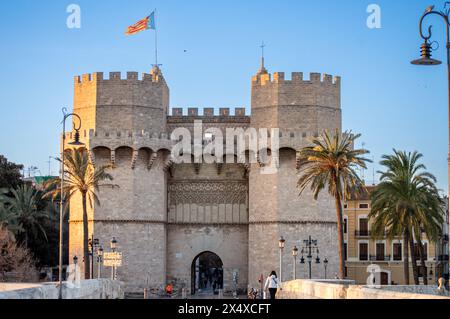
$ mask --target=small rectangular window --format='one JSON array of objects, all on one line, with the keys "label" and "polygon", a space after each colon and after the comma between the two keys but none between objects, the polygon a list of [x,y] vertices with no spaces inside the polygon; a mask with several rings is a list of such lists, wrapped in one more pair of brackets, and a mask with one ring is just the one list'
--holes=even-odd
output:
[{"label": "small rectangular window", "polygon": [[393,246],[393,260],[396,261],[401,261],[402,259],[402,244],[400,243],[394,243]]},{"label": "small rectangular window", "polygon": [[385,247],[384,243],[377,243],[376,246],[376,260],[379,261],[384,261],[385,259]]},{"label": "small rectangular window", "polygon": [[347,218],[344,218],[344,222],[343,227],[344,229],[343,230],[344,234],[347,234]]},{"label": "small rectangular window", "polygon": [[359,221],[359,236],[368,236],[370,235],[369,230],[369,222],[367,218],[360,218]]},{"label": "small rectangular window", "polygon": [[362,261],[367,261],[369,256],[368,255],[368,243],[360,243],[359,246],[359,260]]},{"label": "small rectangular window", "polygon": [[362,209],[368,209],[369,208],[369,204],[359,204],[359,208]]},{"label": "small rectangular window", "polygon": [[[417,260],[420,260],[420,251],[419,246],[416,242],[414,245],[415,251],[415,253]],[[424,259],[426,260],[428,259],[427,252],[427,243],[422,243],[423,247]]]}]

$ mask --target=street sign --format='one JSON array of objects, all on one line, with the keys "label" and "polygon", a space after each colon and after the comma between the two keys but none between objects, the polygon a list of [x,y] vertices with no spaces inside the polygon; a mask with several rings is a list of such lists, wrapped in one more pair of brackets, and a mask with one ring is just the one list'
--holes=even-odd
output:
[{"label": "street sign", "polygon": [[120,252],[104,252],[103,255],[103,265],[106,267],[121,267],[122,265],[122,253]]}]

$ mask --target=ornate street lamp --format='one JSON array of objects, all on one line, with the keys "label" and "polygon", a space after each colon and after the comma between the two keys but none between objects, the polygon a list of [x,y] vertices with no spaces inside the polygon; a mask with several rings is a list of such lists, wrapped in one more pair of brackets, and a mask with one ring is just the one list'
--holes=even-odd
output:
[{"label": "ornate street lamp", "polygon": [[114,236],[110,243],[110,244],[111,249],[114,253],[117,247],[117,241],[115,237]]},{"label": "ornate street lamp", "polygon": [[282,235],[279,240],[279,266],[280,282],[282,282],[282,252],[285,246],[285,240]]},{"label": "ornate street lamp", "polygon": [[77,282],[77,270],[78,258],[76,255],[73,257],[74,269],[74,281]]},{"label": "ornate street lamp", "polygon": [[59,294],[58,298],[62,300],[62,274],[63,252],[63,232],[64,202],[64,198],[65,166],[64,162],[65,158],[65,146],[66,134],[65,130],[66,120],[70,117],[75,117],[79,120],[78,126],[73,125],[73,128],[75,131],[74,141],[68,143],[69,145],[74,146],[82,146],[85,144],[80,142],[80,136],[79,131],[81,128],[81,120],[80,116],[74,113],[68,114],[66,108],[62,108],[63,116],[63,122],[62,120],[63,128],[62,135],[61,158],[61,173],[60,206],[59,245]]},{"label": "ornate street lamp", "polygon": [[[426,36],[423,31],[423,25],[425,18],[432,15],[441,17],[445,23],[446,35],[447,62],[448,84],[448,112],[449,136],[448,159],[448,173],[450,176],[450,17],[450,2],[448,1],[444,4],[444,9],[441,11],[437,11],[434,6],[428,7],[425,12],[422,16],[419,23],[419,28],[420,36],[424,39],[424,43],[421,47],[421,58],[410,62],[415,65],[427,66],[440,65],[442,62],[438,60],[432,59],[431,54],[432,49],[429,41],[432,36],[432,24],[428,28],[428,33]],[[449,186],[450,184],[450,177],[449,179]],[[449,190],[450,192],[450,185]]]},{"label": "ornate street lamp", "polygon": [[327,279],[327,270],[328,260],[326,257],[323,262],[324,263],[325,273],[325,279]]},{"label": "ornate street lamp", "polygon": [[293,264],[293,277],[295,281],[297,277],[296,274],[296,267],[298,252],[299,251],[297,247],[295,245],[292,251],[293,259],[294,257]]},{"label": "ornate street lamp", "polygon": [[319,251],[318,247],[317,246],[317,240],[313,240],[311,236],[310,235],[308,240],[304,240],[304,245],[305,245],[302,249],[301,254],[302,252],[301,264],[305,264],[305,260],[303,256],[304,253],[308,253],[306,257],[308,262],[309,268],[309,279],[312,279],[312,267],[313,253],[317,254],[315,261],[316,264],[320,264]]},{"label": "ornate street lamp", "polygon": [[104,250],[102,246],[101,245],[98,249],[97,254],[98,270],[98,279],[102,278],[101,277],[101,269],[103,254]]},{"label": "ornate street lamp", "polygon": [[[115,237],[114,236],[110,243],[110,245],[112,252],[115,252],[117,247],[117,241]],[[116,276],[116,271],[115,266],[112,266],[112,272],[111,276],[112,280],[115,280]]]},{"label": "ornate street lamp", "polygon": [[90,237],[88,243],[89,249],[89,253],[91,258],[90,263],[91,261],[90,270],[91,268],[90,275],[90,279],[94,279],[94,261],[95,251],[96,249],[99,245],[99,240],[98,238],[94,238],[94,234],[92,234],[91,239]]}]

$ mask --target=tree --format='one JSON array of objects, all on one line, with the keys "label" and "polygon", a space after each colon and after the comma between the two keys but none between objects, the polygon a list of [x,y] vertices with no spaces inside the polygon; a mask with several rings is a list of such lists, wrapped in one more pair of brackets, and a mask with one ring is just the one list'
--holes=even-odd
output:
[{"label": "tree", "polygon": [[24,247],[17,244],[13,234],[4,227],[0,227],[0,281],[29,282],[35,281],[37,278],[37,272],[34,266],[34,261],[29,251]]},{"label": "tree", "polygon": [[29,237],[34,240],[41,236],[47,240],[47,235],[42,225],[44,220],[48,218],[48,213],[40,207],[41,195],[39,191],[28,185],[23,185],[11,190],[11,196],[7,196],[3,195],[0,200],[4,209],[10,218],[9,224],[14,219],[14,225],[17,225],[15,232],[19,242],[24,243],[27,248],[29,245]]},{"label": "tree", "polygon": [[[111,166],[107,165],[94,168],[89,159],[88,152],[84,147],[77,149],[65,150],[65,188],[64,186],[65,201],[68,201],[77,193],[81,195],[83,220],[83,244],[84,266],[85,279],[90,279],[90,271],[89,262],[90,258],[88,245],[89,241],[87,205],[89,200],[90,208],[94,203],[101,205],[97,195],[101,187],[107,186],[112,187],[118,186],[111,184],[102,184],[101,182],[107,180],[113,181],[113,177],[106,172]],[[50,196],[54,199],[58,198],[61,194],[60,179],[57,178],[50,181],[47,185],[49,190],[45,196]]]},{"label": "tree", "polygon": [[11,192],[7,189],[5,188],[1,188],[3,189],[0,189],[0,227],[5,227],[11,232],[15,235],[17,235],[21,229],[21,228],[18,224],[17,220],[16,215],[9,210],[7,208],[5,205],[8,199],[8,194]]},{"label": "tree", "polygon": [[359,168],[366,168],[366,163],[371,161],[361,156],[370,153],[366,150],[360,149],[353,149],[354,142],[361,135],[354,135],[349,132],[341,133],[336,130],[332,137],[326,130],[320,137],[312,139],[312,145],[304,148],[299,152],[300,158],[299,168],[300,172],[300,177],[298,181],[298,186],[300,189],[300,195],[309,185],[317,201],[320,192],[326,188],[329,194],[334,197],[337,221],[339,262],[341,279],[345,278],[345,270],[343,230],[343,204],[345,200],[350,198],[351,192],[356,193],[367,192],[363,182],[355,171]]},{"label": "tree", "polygon": [[4,156],[0,155],[0,188],[14,189],[18,187],[18,186],[22,184],[22,176],[20,171],[23,169],[23,165],[16,164],[8,161]]},{"label": "tree", "polygon": [[[381,173],[381,181],[371,196],[372,203],[369,217],[373,222],[372,230],[374,238],[379,238],[385,236],[389,239],[397,237],[403,237],[404,257],[404,275],[405,283],[409,285],[409,264],[408,245],[410,251],[415,284],[419,285],[417,263],[417,258],[414,240],[417,241],[418,249],[422,264],[426,272],[422,240],[423,231],[430,241],[437,241],[444,219],[444,204],[435,185],[437,179],[431,174],[426,171],[426,167],[418,161],[424,156],[417,152],[405,152],[394,150],[394,155],[384,155],[380,164],[386,167],[386,171]],[[423,282],[427,282],[426,274]]]}]

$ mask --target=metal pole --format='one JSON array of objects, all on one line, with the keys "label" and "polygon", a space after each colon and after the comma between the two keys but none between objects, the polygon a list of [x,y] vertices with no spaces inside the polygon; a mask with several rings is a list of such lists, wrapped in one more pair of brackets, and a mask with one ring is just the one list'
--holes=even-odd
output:
[{"label": "metal pole", "polygon": [[309,279],[312,279],[312,274],[311,267],[312,269],[311,260],[310,258],[308,264],[309,262]]},{"label": "metal pole", "polygon": [[65,136],[65,122],[66,118],[64,115],[63,126],[62,144],[61,149],[61,180],[60,203],[60,210],[59,241],[59,294],[58,298],[62,300],[62,274],[63,252],[63,226],[64,192],[64,158]]},{"label": "metal pole", "polygon": [[91,259],[90,268],[90,279],[93,279],[94,265],[94,235],[92,232],[91,239],[91,251],[90,255]]},{"label": "metal pole", "polygon": [[312,266],[312,239],[310,235],[309,238],[309,244],[308,242],[309,252],[308,256],[309,264],[309,279],[312,279],[312,268],[311,270]]},{"label": "metal pole", "polygon": [[155,33],[155,65],[158,69],[158,28],[156,24],[156,21],[157,11],[155,7],[154,13],[154,17]]},{"label": "metal pole", "polygon": [[[448,135],[448,155],[447,159],[448,163],[448,191],[447,196],[448,194],[448,200],[450,201],[450,27],[449,23],[448,16],[444,19],[447,25],[447,70],[448,100]],[[450,202],[449,203],[449,208],[450,206]]]},{"label": "metal pole", "polygon": [[297,259],[295,255],[294,258],[294,262],[293,269],[294,279],[295,281],[297,276],[296,275],[296,259]]},{"label": "metal pole", "polygon": [[327,265],[325,265],[325,279],[327,279]]},{"label": "metal pole", "polygon": [[279,253],[279,266],[280,278],[280,282],[282,282],[282,248],[280,248]]},{"label": "metal pole", "polygon": [[[113,264],[112,268],[112,272],[111,276],[112,280],[115,280],[115,267]],[[115,252],[115,249],[112,249],[112,252]]]},{"label": "metal pole", "polygon": [[101,279],[101,264],[102,260],[100,259],[103,257],[99,256],[98,259],[98,279]]}]

